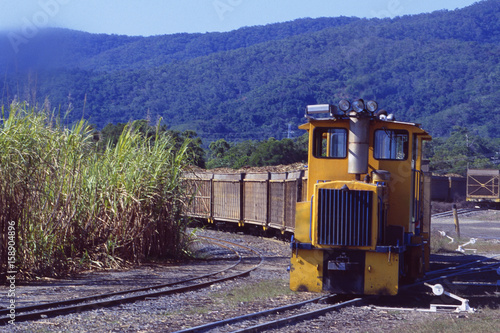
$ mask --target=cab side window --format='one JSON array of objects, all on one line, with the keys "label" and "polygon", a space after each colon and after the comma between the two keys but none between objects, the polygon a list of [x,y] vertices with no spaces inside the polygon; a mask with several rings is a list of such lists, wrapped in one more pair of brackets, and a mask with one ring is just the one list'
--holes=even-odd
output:
[{"label": "cab side window", "polygon": [[314,156],[318,158],[345,158],[347,155],[347,130],[342,128],[316,128],[314,133],[314,137],[313,148]]},{"label": "cab side window", "polygon": [[374,158],[381,160],[406,160],[408,156],[408,148],[409,136],[407,131],[401,130],[395,130],[381,129],[375,131],[374,150]]}]

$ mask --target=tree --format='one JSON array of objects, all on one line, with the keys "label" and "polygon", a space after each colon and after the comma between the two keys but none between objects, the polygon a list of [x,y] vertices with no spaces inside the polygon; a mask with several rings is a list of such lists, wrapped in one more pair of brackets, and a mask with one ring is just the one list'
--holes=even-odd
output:
[{"label": "tree", "polygon": [[174,140],[176,146],[176,150],[180,149],[183,143],[187,141],[188,158],[192,164],[204,168],[205,166],[205,152],[202,146],[202,140],[198,137],[197,133],[193,131],[187,130],[183,132],[168,130],[170,131],[166,131],[166,135],[170,135]]},{"label": "tree", "polygon": [[154,126],[149,125],[148,120],[141,120],[137,120],[127,124],[123,123],[114,124],[108,123],[103,129],[100,134],[100,151],[104,150],[107,145],[114,147],[117,143],[120,136],[125,129],[127,125],[140,132],[145,137],[152,141],[154,140],[157,133],[161,136],[170,136],[176,152],[181,148],[182,144],[187,141],[187,155],[193,165],[201,167],[205,167],[205,152],[202,146],[202,140],[198,137],[196,132],[188,130],[183,132],[168,130],[166,126],[158,124]]},{"label": "tree", "polygon": [[220,139],[210,144],[211,158],[207,163],[207,168],[225,167],[229,167],[237,169],[246,166],[266,166],[284,164],[290,164],[307,160],[307,144],[304,145],[304,135],[295,141],[290,139],[277,140],[271,137],[266,141],[257,142],[250,140],[231,145],[227,143],[224,139]]},{"label": "tree", "polygon": [[472,134],[468,128],[462,127],[455,127],[450,136],[446,139],[438,139],[432,142],[428,145],[426,154],[430,157],[430,170],[437,173],[450,173],[459,174],[465,176],[467,168],[496,168],[494,159],[498,151],[500,150],[498,144],[491,143],[479,136]]},{"label": "tree", "polygon": [[211,143],[210,142],[209,148],[211,152],[211,157],[214,158],[222,158],[230,147],[229,143],[227,143],[227,141],[223,139],[220,139],[216,141]]}]

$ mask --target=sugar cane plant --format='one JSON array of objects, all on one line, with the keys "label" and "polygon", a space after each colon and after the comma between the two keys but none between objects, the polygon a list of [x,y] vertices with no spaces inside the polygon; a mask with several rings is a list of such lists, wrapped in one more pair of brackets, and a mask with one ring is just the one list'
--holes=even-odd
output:
[{"label": "sugar cane plant", "polygon": [[[7,232],[9,223],[15,223],[15,241],[17,269],[21,277],[56,276],[67,273],[81,266],[113,266],[124,262],[138,262],[148,257],[179,257],[186,248],[185,224],[182,219],[182,210],[185,194],[180,181],[181,173],[189,161],[188,141],[176,148],[172,138],[157,130],[155,136],[147,138],[131,126],[126,126],[115,147],[102,142],[95,143],[93,129],[83,120],[68,128],[63,127],[48,113],[28,109],[20,104],[12,104],[9,110],[2,109],[2,121],[0,128],[0,267],[2,274],[7,271]],[[106,145],[104,149],[98,149],[98,145]]]}]

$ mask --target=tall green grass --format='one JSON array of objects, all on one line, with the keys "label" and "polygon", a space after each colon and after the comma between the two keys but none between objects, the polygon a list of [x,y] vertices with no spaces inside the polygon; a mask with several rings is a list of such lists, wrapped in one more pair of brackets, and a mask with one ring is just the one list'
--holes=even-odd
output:
[{"label": "tall green grass", "polygon": [[6,235],[8,221],[16,221],[17,268],[21,276],[28,278],[36,276],[57,276],[85,266],[113,267],[123,261],[138,262],[148,257],[180,257],[186,248],[185,225],[181,217],[185,196],[180,180],[181,172],[189,161],[187,142],[178,150],[171,138],[156,131],[156,137],[146,138],[130,126],[126,127],[115,147],[107,146],[103,149],[97,149],[102,142],[97,143],[93,140],[94,134],[90,126],[82,121],[69,128],[62,127],[47,113],[28,110],[20,104],[11,106],[0,127],[0,273],[6,273],[7,248]]}]

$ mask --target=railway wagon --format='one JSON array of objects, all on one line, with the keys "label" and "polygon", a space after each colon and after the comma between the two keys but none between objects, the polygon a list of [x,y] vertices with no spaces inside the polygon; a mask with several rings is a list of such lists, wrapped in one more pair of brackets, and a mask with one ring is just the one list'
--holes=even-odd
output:
[{"label": "railway wagon", "polygon": [[462,200],[466,197],[467,180],[463,177],[435,176],[432,176],[431,197],[431,201],[437,201],[452,202]]},{"label": "railway wagon", "polygon": [[187,208],[186,215],[207,220],[211,223],[223,222],[232,223],[241,227],[251,225],[261,227],[265,230],[269,229],[283,233],[293,233],[295,226],[295,215],[296,203],[302,200],[303,189],[307,184],[307,170],[281,173],[239,173],[235,174],[191,173],[183,175],[191,201]]},{"label": "railway wagon", "polygon": [[483,203],[500,204],[500,170],[486,169],[467,169],[467,190],[466,199],[467,201]]},{"label": "railway wagon", "polygon": [[373,101],[356,100],[351,103],[343,99],[337,106],[327,104],[311,105],[306,108],[307,122],[298,128],[308,131],[309,143],[307,196],[297,206],[290,272],[290,286],[292,290],[317,292],[324,291],[347,294],[381,294],[394,295],[398,293],[400,283],[409,282],[423,276],[424,272],[429,269],[430,241],[430,177],[422,160],[422,144],[432,138],[417,124],[397,121],[384,110],[378,111],[378,104]]}]

